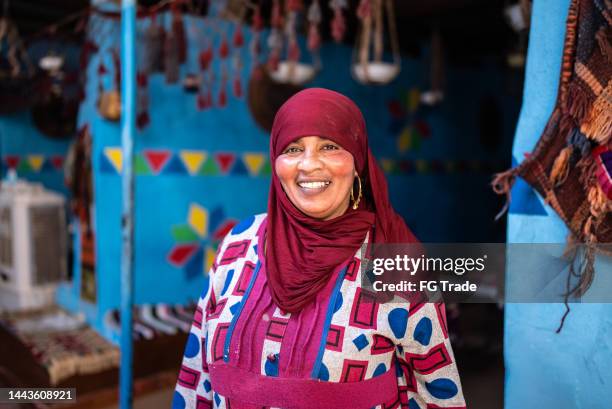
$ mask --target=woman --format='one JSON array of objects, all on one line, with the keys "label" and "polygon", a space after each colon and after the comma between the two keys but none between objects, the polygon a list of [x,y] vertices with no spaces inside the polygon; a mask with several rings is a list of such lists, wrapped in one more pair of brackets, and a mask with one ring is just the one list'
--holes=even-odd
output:
[{"label": "woman", "polygon": [[258,215],[239,223],[223,241],[210,274],[210,286],[198,305],[174,396],[173,406],[179,408],[373,408],[410,408],[465,407],[460,383],[445,325],[443,304],[381,303],[361,288],[359,274],[360,248],[367,241],[378,243],[405,243],[417,241],[389,203],[386,182],[367,145],[365,122],[357,106],[345,96],[327,89],[313,88],[298,92],[282,106],[276,115],[271,136],[270,153],[273,170],[267,215]]}]

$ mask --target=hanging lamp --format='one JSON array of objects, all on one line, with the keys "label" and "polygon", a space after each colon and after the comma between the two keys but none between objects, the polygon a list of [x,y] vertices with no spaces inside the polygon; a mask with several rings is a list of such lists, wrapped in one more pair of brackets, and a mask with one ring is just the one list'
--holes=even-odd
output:
[{"label": "hanging lamp", "polygon": [[444,55],[442,38],[439,26],[437,24],[432,31],[430,51],[430,87],[421,94],[421,102],[426,105],[433,106],[441,103],[444,99],[444,84],[445,80],[444,67]]},{"label": "hanging lamp", "polygon": [[[357,37],[353,55],[352,70],[352,75],[358,82],[368,85],[386,85],[398,76],[401,68],[401,59],[393,5],[392,0],[361,0],[357,10],[357,15],[360,21],[360,31]],[[390,46],[392,61],[384,61],[385,41],[385,25],[387,30],[386,39]],[[387,24],[383,23],[386,15]]]}]

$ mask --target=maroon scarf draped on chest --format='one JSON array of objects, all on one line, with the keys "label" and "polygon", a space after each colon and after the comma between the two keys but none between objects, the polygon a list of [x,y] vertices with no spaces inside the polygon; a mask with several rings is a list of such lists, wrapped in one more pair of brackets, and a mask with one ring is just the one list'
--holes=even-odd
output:
[{"label": "maroon scarf draped on chest", "polygon": [[[335,269],[352,258],[362,244],[368,232],[374,231],[374,243],[408,243],[417,241],[401,217],[393,210],[388,198],[387,183],[368,146],[365,121],[358,107],[348,98],[336,92],[320,88],[310,88],[295,94],[277,112],[271,133],[270,156],[272,167],[272,177],[268,207],[267,231],[265,238],[265,264],[268,281],[274,301],[281,309],[291,312],[301,311],[325,285]],[[320,136],[334,141],[352,154],[357,171],[361,177],[364,194],[357,210],[350,208],[342,216],[326,221],[314,219],[304,214],[293,205],[283,190],[274,168],[275,160],[289,144],[303,136]]]}]

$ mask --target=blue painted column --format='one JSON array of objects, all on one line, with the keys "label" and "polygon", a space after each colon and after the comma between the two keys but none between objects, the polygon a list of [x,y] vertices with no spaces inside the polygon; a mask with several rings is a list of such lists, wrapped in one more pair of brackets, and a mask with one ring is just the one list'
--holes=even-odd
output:
[{"label": "blue painted column", "polygon": [[136,34],[136,7],[135,0],[122,0],[121,7],[121,112],[121,136],[123,164],[122,169],[122,248],[121,271],[121,355],[120,378],[120,409],[130,409],[132,405],[133,373],[132,374],[133,354],[132,322],[133,288],[133,276],[134,258],[133,254],[134,232],[134,187],[133,164],[133,138],[135,134],[135,105],[136,88],[135,84],[136,66],[136,52],[135,48]]}]

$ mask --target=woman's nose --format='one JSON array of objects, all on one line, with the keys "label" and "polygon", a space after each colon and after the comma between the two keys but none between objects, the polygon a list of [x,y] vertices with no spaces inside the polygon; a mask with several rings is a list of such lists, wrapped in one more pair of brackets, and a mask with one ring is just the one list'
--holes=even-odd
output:
[{"label": "woman's nose", "polygon": [[301,158],[298,164],[298,168],[300,171],[309,172],[322,168],[323,164],[320,156],[318,151],[314,150],[310,150],[306,149],[303,153]]}]

